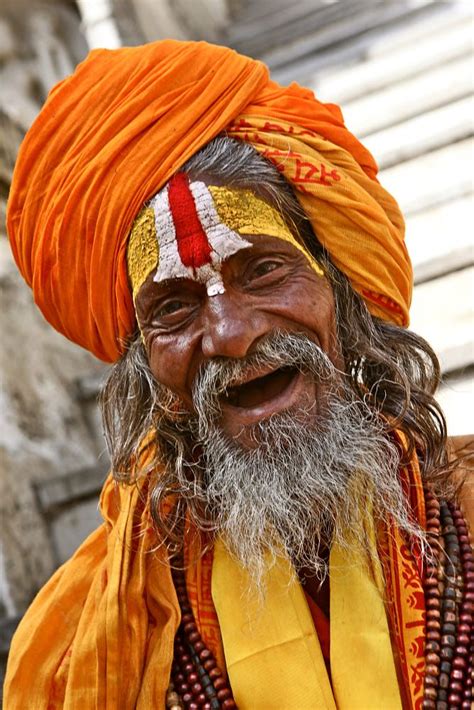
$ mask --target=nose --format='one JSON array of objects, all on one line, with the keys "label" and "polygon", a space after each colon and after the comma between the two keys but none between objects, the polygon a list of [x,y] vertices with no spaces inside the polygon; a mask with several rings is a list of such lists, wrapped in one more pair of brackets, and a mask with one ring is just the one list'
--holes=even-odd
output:
[{"label": "nose", "polygon": [[209,298],[203,314],[202,352],[205,358],[223,357],[240,358],[244,357],[251,351],[252,345],[272,329],[266,314],[246,303],[244,298],[239,299],[226,292]]}]

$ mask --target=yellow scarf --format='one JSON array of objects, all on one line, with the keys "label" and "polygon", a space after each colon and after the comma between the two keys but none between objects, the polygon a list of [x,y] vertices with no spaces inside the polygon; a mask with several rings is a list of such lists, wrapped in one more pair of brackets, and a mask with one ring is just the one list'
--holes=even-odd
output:
[{"label": "yellow scarf", "polygon": [[318,708],[330,710],[401,710],[402,706],[384,605],[381,570],[376,581],[372,580],[361,558],[348,558],[346,553],[335,546],[330,555],[331,667],[332,688],[329,680],[315,628],[301,586],[292,573],[290,564],[281,559],[269,570],[267,581],[268,588],[263,606],[247,604],[244,592],[248,584],[247,576],[229,556],[222,543],[215,545],[212,584],[213,597],[220,625],[228,674],[239,710],[313,710]]}]

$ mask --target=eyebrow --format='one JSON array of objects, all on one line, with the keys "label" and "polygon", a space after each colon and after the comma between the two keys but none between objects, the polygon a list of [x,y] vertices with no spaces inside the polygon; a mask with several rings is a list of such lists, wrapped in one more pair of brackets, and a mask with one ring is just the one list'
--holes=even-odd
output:
[{"label": "eyebrow", "polygon": [[[224,263],[229,263],[229,261],[249,261],[255,257],[257,252],[263,252],[267,251],[269,256],[275,256],[282,251],[289,256],[294,257],[305,257],[295,246],[286,241],[269,236],[259,236],[258,240],[251,242],[252,246],[248,249],[242,250],[230,256]],[[180,285],[186,284],[189,288],[201,290],[202,284],[197,282],[191,277],[188,278],[177,278],[159,282],[152,281],[146,284],[147,295],[155,301],[173,294],[173,291],[179,290]]]}]

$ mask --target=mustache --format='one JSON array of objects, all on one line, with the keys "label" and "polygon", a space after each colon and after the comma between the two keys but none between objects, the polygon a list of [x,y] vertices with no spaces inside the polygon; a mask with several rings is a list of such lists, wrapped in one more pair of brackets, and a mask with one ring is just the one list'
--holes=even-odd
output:
[{"label": "mustache", "polygon": [[202,365],[195,379],[193,387],[193,401],[198,415],[207,416],[220,413],[219,398],[228,393],[229,389],[249,380],[262,373],[266,374],[282,368],[293,368],[301,372],[309,373],[318,381],[334,382],[344,374],[335,366],[320,346],[303,333],[292,333],[276,330],[260,340],[248,356],[241,358],[216,358]]}]

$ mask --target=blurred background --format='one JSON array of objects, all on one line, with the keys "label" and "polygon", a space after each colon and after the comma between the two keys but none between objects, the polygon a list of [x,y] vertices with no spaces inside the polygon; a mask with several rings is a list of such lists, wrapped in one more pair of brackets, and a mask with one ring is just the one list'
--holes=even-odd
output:
[{"label": "blurred background", "polygon": [[473,0],[434,2],[426,0],[379,1],[353,0],[0,0],[0,326],[1,330],[0,369],[2,384],[0,391],[0,667],[5,658],[14,627],[39,588],[100,521],[96,501],[108,467],[95,399],[106,367],[53,331],[35,309],[30,292],[14,268],[5,233],[4,215],[14,161],[21,139],[36,115],[50,88],[73,70],[91,48],[139,44],[160,38],[201,39],[228,45],[242,53],[265,60],[279,83],[295,81],[312,88],[320,99],[341,104],[348,127],[369,147],[380,165],[380,181],[397,198],[407,218],[407,243],[414,263],[415,285],[411,327],[431,343],[441,359],[444,380],[438,396],[446,411],[450,434],[473,433],[474,390],[473,305],[474,297],[472,224],[473,220],[472,140],[473,130]]}]

